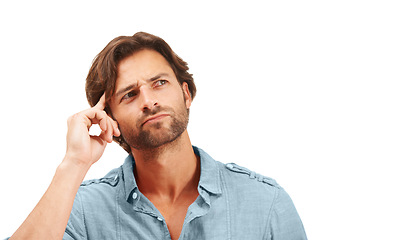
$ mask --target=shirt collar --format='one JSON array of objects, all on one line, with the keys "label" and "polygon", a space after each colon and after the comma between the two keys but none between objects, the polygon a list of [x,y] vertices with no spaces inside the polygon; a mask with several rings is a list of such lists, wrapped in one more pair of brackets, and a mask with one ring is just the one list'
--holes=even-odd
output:
[{"label": "shirt collar", "polygon": [[207,191],[213,194],[221,194],[222,192],[221,186],[220,183],[220,176],[218,164],[213,158],[200,148],[193,146],[193,149],[196,155],[200,156],[201,172],[199,186],[203,188]]},{"label": "shirt collar", "polygon": [[[221,194],[222,190],[220,184],[220,179],[219,168],[216,161],[203,150],[197,147],[193,146],[193,149],[196,155],[200,156],[201,172],[199,186],[200,187],[213,194]],[[131,154],[126,158],[122,168],[123,168],[125,195],[126,200],[128,200],[130,196],[134,191],[137,187],[134,175],[135,160]]]},{"label": "shirt collar", "polygon": [[125,161],[122,167],[123,169],[125,193],[126,202],[127,201],[132,193],[137,187],[136,181],[135,180],[134,173],[135,161],[132,155],[130,154],[125,160]]}]

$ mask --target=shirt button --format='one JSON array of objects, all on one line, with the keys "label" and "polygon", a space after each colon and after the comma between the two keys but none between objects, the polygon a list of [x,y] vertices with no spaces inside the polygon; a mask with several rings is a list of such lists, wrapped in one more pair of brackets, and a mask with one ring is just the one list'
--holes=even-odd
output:
[{"label": "shirt button", "polygon": [[132,196],[133,199],[136,199],[137,197],[137,193],[135,191]]},{"label": "shirt button", "polygon": [[158,217],[156,218],[160,221],[162,221],[164,220],[160,217]]}]

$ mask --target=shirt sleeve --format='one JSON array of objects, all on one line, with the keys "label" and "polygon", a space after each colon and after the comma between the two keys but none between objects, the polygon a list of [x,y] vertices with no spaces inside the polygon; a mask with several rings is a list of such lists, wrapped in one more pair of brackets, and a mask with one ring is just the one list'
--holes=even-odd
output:
[{"label": "shirt sleeve", "polygon": [[[86,239],[85,234],[84,214],[80,195],[81,194],[77,193],[72,209],[71,213],[65,232],[63,236],[63,240],[77,240]],[[7,240],[11,237],[8,237],[3,240]]]},{"label": "shirt sleeve", "polygon": [[77,240],[86,239],[86,231],[84,217],[84,212],[81,199],[80,193],[78,192],[75,198],[74,202],[70,216],[63,238],[63,240]]},{"label": "shirt sleeve", "polygon": [[306,234],[301,220],[293,203],[290,197],[284,189],[280,187],[272,205],[270,222],[269,223],[269,239],[274,240],[307,240]]}]

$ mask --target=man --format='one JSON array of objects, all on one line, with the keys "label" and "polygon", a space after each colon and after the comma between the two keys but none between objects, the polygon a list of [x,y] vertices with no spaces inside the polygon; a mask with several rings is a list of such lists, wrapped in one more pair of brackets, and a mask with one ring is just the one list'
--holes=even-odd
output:
[{"label": "man", "polygon": [[[306,239],[303,226],[291,200],[285,191],[273,180],[257,174],[235,164],[223,164],[214,160],[205,151],[191,145],[187,129],[190,105],[196,93],[196,88],[186,62],[177,56],[163,39],[140,31],[133,36],[114,38],[95,58],[86,81],[86,94],[92,108],[76,114],[68,119],[67,150],[65,157],[57,169],[50,186],[38,204],[10,239],[201,239]],[[107,144],[115,140],[130,154],[120,168],[112,170],[103,178],[82,182],[90,166],[100,159]],[[88,131],[92,124],[98,124],[103,132],[98,136],[91,136]]]}]

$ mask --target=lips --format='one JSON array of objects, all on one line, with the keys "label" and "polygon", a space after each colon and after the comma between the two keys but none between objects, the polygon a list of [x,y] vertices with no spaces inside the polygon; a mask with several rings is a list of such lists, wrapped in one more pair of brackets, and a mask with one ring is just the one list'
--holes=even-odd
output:
[{"label": "lips", "polygon": [[147,124],[145,123],[150,123],[158,121],[164,118],[165,117],[170,116],[167,114],[159,114],[154,116],[153,116],[146,119],[142,124],[143,125]]}]

